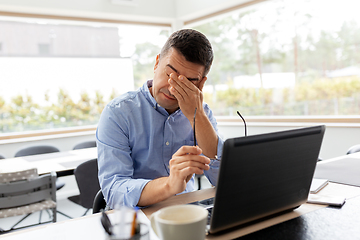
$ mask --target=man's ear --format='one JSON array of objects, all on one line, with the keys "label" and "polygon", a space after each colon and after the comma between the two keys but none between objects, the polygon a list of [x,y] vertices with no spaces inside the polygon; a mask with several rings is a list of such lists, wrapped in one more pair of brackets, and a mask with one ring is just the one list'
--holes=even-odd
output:
[{"label": "man's ear", "polygon": [[207,79],[207,77],[203,77],[200,82],[199,84],[199,88],[201,92]]},{"label": "man's ear", "polygon": [[154,73],[157,68],[159,64],[160,59],[160,55],[159,53],[156,57],[156,61],[154,67]]}]

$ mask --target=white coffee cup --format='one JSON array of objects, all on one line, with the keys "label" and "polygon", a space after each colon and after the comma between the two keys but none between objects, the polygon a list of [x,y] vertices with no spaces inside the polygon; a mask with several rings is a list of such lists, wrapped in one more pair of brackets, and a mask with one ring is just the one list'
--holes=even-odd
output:
[{"label": "white coffee cup", "polygon": [[162,240],[205,240],[205,230],[207,221],[208,211],[204,208],[200,206],[194,205],[176,205],[163,208],[152,214],[150,219],[152,228],[157,236]]}]

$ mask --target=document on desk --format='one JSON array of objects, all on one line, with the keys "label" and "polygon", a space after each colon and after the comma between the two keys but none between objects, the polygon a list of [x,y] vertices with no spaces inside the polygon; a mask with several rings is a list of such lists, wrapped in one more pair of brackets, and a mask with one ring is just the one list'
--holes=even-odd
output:
[{"label": "document on desk", "polygon": [[356,186],[360,187],[360,176],[359,172],[360,166],[360,159],[348,157],[334,161],[326,162],[326,160],[318,163],[315,170],[314,178],[318,178],[327,179],[332,182],[340,183],[350,185]]},{"label": "document on desk", "polygon": [[345,203],[345,197],[337,196],[330,196],[315,194],[309,194],[309,196],[307,202],[308,203],[320,204],[333,206],[340,207]]},{"label": "document on desk", "polygon": [[314,178],[312,181],[310,189],[310,193],[313,193],[314,194],[318,192],[325,187],[328,183],[329,182],[328,179],[320,179]]}]

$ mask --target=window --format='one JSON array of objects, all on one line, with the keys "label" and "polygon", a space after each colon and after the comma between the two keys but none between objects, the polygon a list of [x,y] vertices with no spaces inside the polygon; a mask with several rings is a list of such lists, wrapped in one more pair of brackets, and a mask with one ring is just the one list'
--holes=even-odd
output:
[{"label": "window", "polygon": [[0,32],[5,34],[0,34],[0,53],[3,53],[1,46],[7,45],[6,54],[0,54],[1,78],[0,99],[0,133],[17,132],[89,125],[96,125],[103,108],[107,102],[120,94],[134,89],[143,84],[145,80],[151,78],[152,71],[150,66],[154,64],[156,55],[169,35],[170,27],[147,26],[90,22],[77,22],[73,21],[18,18],[10,18],[2,17],[0,21]]},{"label": "window", "polygon": [[48,44],[38,44],[39,54],[39,55],[43,56],[41,55],[50,55],[50,45]]},{"label": "window", "polygon": [[262,3],[221,16],[203,23],[194,24],[189,27],[199,30],[209,37],[214,49],[215,55],[213,66],[204,89],[205,101],[209,103],[216,115],[236,115],[236,109],[245,115],[261,116],[278,115],[359,115],[360,109],[360,16],[352,1],[301,0],[297,1],[285,0],[275,0]]}]

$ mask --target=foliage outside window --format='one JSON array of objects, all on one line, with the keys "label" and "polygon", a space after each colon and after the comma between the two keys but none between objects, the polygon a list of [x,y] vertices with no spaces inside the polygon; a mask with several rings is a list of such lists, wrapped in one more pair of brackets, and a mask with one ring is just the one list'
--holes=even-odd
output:
[{"label": "foliage outside window", "polygon": [[358,115],[360,110],[360,20],[358,12],[351,1],[301,0],[297,1],[285,0],[276,0],[263,3],[212,20],[202,24],[191,26],[209,37],[214,49],[215,57],[212,69],[208,77],[207,86],[204,90],[205,94],[205,100],[210,104],[216,115],[236,115],[236,109],[246,115]]},{"label": "foliage outside window", "polygon": [[[187,26],[201,31],[208,37],[214,47],[215,59],[204,89],[204,98],[217,116],[233,116],[238,109],[244,115],[270,116],[277,115],[360,115],[360,16],[350,0],[335,1],[317,0],[272,0],[200,23]],[[169,28],[162,27],[71,22],[39,19],[4,18],[0,20],[0,62],[2,87],[0,89],[0,133],[17,132],[22,131],[97,124],[100,114],[106,103],[123,92],[129,90],[126,84],[131,84],[131,89],[136,89],[153,76],[153,69],[155,57],[171,32]],[[48,62],[54,62],[57,71],[50,71],[51,75],[44,80],[39,78],[39,69],[49,69]],[[6,75],[8,64],[13,61],[19,61],[17,70]],[[104,91],[94,83],[101,83],[109,88]],[[71,76],[75,76],[74,80],[64,76],[69,71]],[[122,63],[124,59],[130,61],[131,66]],[[121,72],[132,72],[123,78]],[[33,69],[29,63],[38,63]],[[47,84],[53,85],[51,89],[46,88]],[[116,79],[106,76],[107,72]],[[72,81],[69,85],[66,80]],[[95,76],[96,81],[91,80]]]},{"label": "foliage outside window", "polygon": [[1,47],[0,52],[1,80],[2,86],[0,90],[0,133],[17,132],[89,125],[96,125],[103,109],[108,102],[122,93],[133,89],[142,84],[146,75],[148,80],[152,75],[147,75],[150,61],[154,62],[156,54],[169,34],[169,28],[146,26],[141,26],[94,23],[88,23],[46,20],[42,19],[2,18],[0,22],[0,39]]}]

